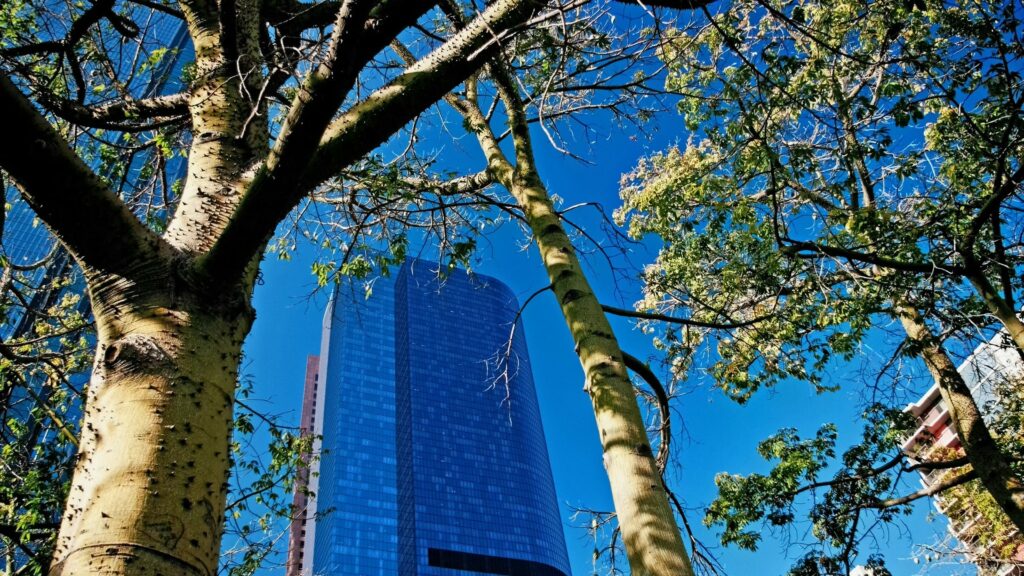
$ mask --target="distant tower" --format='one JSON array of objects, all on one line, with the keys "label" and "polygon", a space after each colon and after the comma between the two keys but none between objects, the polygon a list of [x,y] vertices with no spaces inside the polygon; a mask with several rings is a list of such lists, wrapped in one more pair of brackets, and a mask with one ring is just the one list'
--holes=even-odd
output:
[{"label": "distant tower", "polygon": [[[522,576],[568,576],[570,570],[522,324],[516,321],[519,306],[511,289],[494,279],[457,270],[439,279],[437,265],[412,259],[394,277],[377,280],[369,297],[337,290],[326,313],[319,369],[322,413],[318,412],[314,427],[323,437],[323,458],[314,466],[317,485],[315,503],[306,506],[307,514],[329,510],[313,528],[307,518],[305,559],[303,574],[358,575],[412,575],[491,574]],[[508,352],[506,378],[498,378],[494,363]]]},{"label": "distant tower", "polygon": [[[309,486],[309,469],[300,469],[296,481],[296,490],[293,497],[293,509],[295,513],[290,526],[288,557],[286,567],[286,576],[298,576],[303,573],[303,567],[305,563],[305,544],[307,536],[307,529],[311,529],[312,517],[307,517],[307,508],[308,502],[306,490]],[[317,413],[317,394],[319,390],[319,357],[311,354],[307,359],[304,387],[303,401],[300,424],[300,435],[307,436],[314,433],[315,420]]]}]

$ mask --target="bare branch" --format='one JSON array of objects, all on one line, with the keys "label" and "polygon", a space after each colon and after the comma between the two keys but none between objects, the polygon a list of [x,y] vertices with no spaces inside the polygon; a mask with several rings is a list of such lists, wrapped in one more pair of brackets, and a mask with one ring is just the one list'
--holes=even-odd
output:
[{"label": "bare branch", "polygon": [[626,317],[667,322],[692,327],[699,327],[717,329],[728,329],[745,327],[750,326],[769,318],[767,317],[759,317],[748,320],[736,322],[727,322],[721,323],[700,321],[672,316],[658,313],[646,312],[638,311],[615,307],[607,305],[602,305],[602,309],[609,314]]},{"label": "bare branch", "polygon": [[623,350],[623,359],[626,367],[641,377],[652,389],[656,397],[660,416],[660,424],[659,428],[660,438],[659,450],[656,459],[659,469],[663,475],[669,458],[671,438],[671,429],[669,397],[663,385],[650,368],[642,361]]},{"label": "bare branch", "polygon": [[[139,100],[129,99],[99,106],[86,106],[64,99],[54,98],[41,93],[39,97],[46,108],[61,118],[80,126],[105,129],[111,129],[124,132],[150,130],[163,124],[180,120],[188,113],[188,94],[182,93]],[[143,120],[154,121],[148,123]]]},{"label": "bare branch", "polygon": [[954,476],[932,484],[927,487],[913,493],[898,497],[874,502],[867,505],[870,508],[883,509],[901,505],[926,497],[934,496],[947,490],[967,483],[977,478],[977,474],[973,469],[962,474]]}]

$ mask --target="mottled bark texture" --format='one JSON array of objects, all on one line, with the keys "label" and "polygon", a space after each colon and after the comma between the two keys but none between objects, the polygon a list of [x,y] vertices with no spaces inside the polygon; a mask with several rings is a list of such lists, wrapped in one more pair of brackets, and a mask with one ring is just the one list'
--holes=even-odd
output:
[{"label": "mottled bark texture", "polygon": [[1009,459],[1002,453],[987,427],[970,389],[943,347],[938,343],[919,311],[910,305],[902,304],[896,308],[902,324],[916,352],[920,355],[939,387],[940,392],[950,414],[952,423],[962,445],[964,453],[977,477],[1018,530],[1024,531],[1024,485],[1009,466]]},{"label": "mottled bark texture", "polygon": [[229,442],[233,421],[233,399],[242,342],[252,322],[248,290],[215,294],[194,285],[176,271],[172,259],[161,259],[127,269],[119,277],[87,268],[98,338],[96,358],[88,391],[78,461],[50,572],[54,575],[105,574],[154,574],[209,575],[216,574],[229,470]]},{"label": "mottled bark texture", "polygon": [[535,173],[516,175],[507,186],[522,208],[533,233],[554,292],[571,333],[586,378],[584,389],[591,398],[616,511],[632,574],[639,576],[689,576],[693,572],[648,439],[646,430],[619,344],[598,300],[582,271],[574,250],[548,194]]},{"label": "mottled bark texture", "polygon": [[691,576],[693,571],[651,447],[632,383],[629,377],[621,348],[600,304],[581,268],[580,261],[536,169],[524,106],[507,72],[497,63],[491,63],[486,70],[494,81],[508,116],[513,141],[514,163],[504,153],[476,99],[476,81],[467,84],[467,97],[463,99],[451,95],[446,98],[463,116],[469,129],[475,134],[486,157],[491,176],[514,196],[532,232],[560,308],[570,330],[585,377],[584,389],[591,399],[618,521],[632,574],[636,576]]}]

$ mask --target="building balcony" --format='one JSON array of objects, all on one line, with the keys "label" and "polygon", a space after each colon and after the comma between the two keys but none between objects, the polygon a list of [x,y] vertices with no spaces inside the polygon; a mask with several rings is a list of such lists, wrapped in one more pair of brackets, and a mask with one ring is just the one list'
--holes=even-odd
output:
[{"label": "building balcony", "polygon": [[947,422],[949,419],[949,412],[944,401],[940,401],[933,409],[924,415],[922,426],[928,430],[933,431],[942,424]]}]

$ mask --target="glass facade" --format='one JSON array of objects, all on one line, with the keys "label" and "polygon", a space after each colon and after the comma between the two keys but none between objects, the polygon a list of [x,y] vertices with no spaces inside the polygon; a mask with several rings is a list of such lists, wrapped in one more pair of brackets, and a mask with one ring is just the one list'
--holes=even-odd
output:
[{"label": "glass facade", "polygon": [[318,516],[312,553],[314,574],[367,576],[397,573],[397,526],[394,394],[394,367],[393,284],[379,281],[371,298],[341,290],[335,293],[333,305],[329,307],[321,353],[320,380],[323,384],[322,415],[314,415],[322,442],[317,485],[314,489]]},{"label": "glass facade", "polygon": [[457,270],[440,279],[435,264],[412,259],[393,278],[376,281],[371,299],[364,299],[359,291],[336,293],[328,312],[320,363],[324,413],[315,419],[323,439],[316,503],[318,512],[311,574],[410,575],[506,574],[520,576],[568,576],[569,565],[522,325],[513,326],[519,306],[513,292],[497,280]]}]

